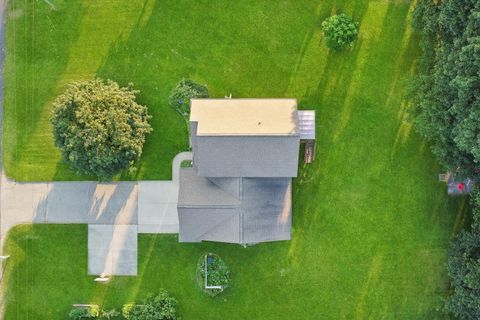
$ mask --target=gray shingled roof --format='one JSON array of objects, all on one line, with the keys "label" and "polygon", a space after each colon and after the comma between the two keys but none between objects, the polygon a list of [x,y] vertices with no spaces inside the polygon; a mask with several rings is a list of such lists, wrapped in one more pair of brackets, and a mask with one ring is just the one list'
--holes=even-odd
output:
[{"label": "gray shingled roof", "polygon": [[250,177],[254,178],[265,177],[296,177],[298,169],[298,158],[300,142],[300,135],[296,136],[200,136],[194,137],[193,152],[194,164],[197,171],[198,175],[205,177]]},{"label": "gray shingled roof", "polygon": [[[184,242],[216,241],[236,243],[255,243],[268,241],[287,240],[291,239],[291,178],[285,178],[216,178],[211,180],[196,176],[194,170],[183,168],[180,174],[180,189],[178,206],[179,222],[179,241]],[[234,196],[238,193],[239,197]]]},{"label": "gray shingled roof", "polygon": [[240,215],[237,209],[233,207],[229,208],[210,208],[206,207],[186,208],[179,207],[178,210],[180,231],[179,229],[179,242],[217,241],[231,243],[241,243],[240,234]]},{"label": "gray shingled roof", "polygon": [[[239,243],[254,243],[279,240],[288,240],[291,236],[291,177],[297,177],[300,140],[303,133],[303,138],[315,138],[314,112],[310,111],[297,112],[296,99],[195,99],[191,101],[190,143],[193,153],[193,168],[181,170],[178,204],[179,226],[179,241],[184,242],[199,242],[204,240]],[[299,114],[302,120],[299,124]]]},{"label": "gray shingled roof", "polygon": [[242,203],[241,207],[243,216],[243,243],[255,243],[267,241],[288,240],[291,238],[291,179],[282,179],[278,178],[272,179],[260,179],[244,178],[242,182]]},{"label": "gray shingled roof", "polygon": [[[223,189],[213,182],[206,178],[198,176],[195,172],[193,168],[181,168],[180,173],[180,185],[178,201],[178,206],[183,207],[210,206],[210,207],[221,206],[235,206],[240,205],[239,194],[235,195],[229,192],[228,188]],[[227,182],[231,184],[239,183],[239,178],[235,178]]]}]

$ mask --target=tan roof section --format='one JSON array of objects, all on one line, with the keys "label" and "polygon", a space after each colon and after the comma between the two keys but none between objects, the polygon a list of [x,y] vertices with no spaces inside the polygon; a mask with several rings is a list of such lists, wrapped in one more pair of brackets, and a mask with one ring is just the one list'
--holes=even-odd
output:
[{"label": "tan roof section", "polygon": [[297,114],[297,103],[296,99],[192,99],[190,121],[198,122],[197,135],[201,136],[218,135],[295,135],[299,134]]}]

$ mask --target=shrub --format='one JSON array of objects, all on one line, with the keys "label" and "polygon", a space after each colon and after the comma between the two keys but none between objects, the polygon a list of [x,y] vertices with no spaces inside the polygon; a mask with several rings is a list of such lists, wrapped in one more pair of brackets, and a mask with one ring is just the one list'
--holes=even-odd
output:
[{"label": "shrub", "polygon": [[116,82],[97,79],[89,81],[77,81],[69,84],[64,94],[58,97],[54,103],[51,121],[56,145],[60,148],[64,161],[69,164],[72,169],[80,173],[96,176],[103,180],[111,178],[120,171],[124,169],[133,169],[136,161],[140,158],[146,137],[152,130],[148,122],[150,117],[145,106],[140,105],[135,102],[135,94],[139,92],[132,89],[132,85],[122,89]]},{"label": "shrub", "polygon": [[134,306],[134,304],[124,304],[122,308],[122,316],[126,318],[126,319],[130,319],[130,314]]},{"label": "shrub", "polygon": [[346,14],[342,13],[342,14],[332,16],[328,18],[322,22],[322,27],[324,34],[327,46],[332,49],[340,49],[351,45],[353,41],[357,39],[358,33],[358,23],[353,21],[353,19]]},{"label": "shrub", "polygon": [[86,317],[86,309],[84,308],[73,308],[69,313],[69,318],[76,320],[80,320]]},{"label": "shrub", "polygon": [[181,168],[189,168],[193,166],[192,164],[192,160],[183,160],[180,165]]},{"label": "shrub", "polygon": [[101,318],[104,319],[114,319],[116,317],[120,316],[120,314],[116,309],[113,309],[109,310],[102,310],[101,314]]},{"label": "shrub", "polygon": [[472,223],[471,227],[478,232],[480,232],[480,187],[476,186],[475,186],[472,191],[470,195],[470,202],[472,206]]},{"label": "shrub", "polygon": [[[214,254],[209,253],[202,256],[199,260],[197,266],[197,283],[207,295],[211,296],[215,296],[222,292],[229,287],[230,283],[230,272],[227,266],[223,260],[219,256]],[[219,289],[205,288],[205,263],[207,260],[207,271],[208,275],[207,279],[208,283],[207,282],[208,286],[220,286],[223,288]]]},{"label": "shrub", "polygon": [[173,320],[177,319],[176,313],[177,311],[177,301],[172,297],[168,293],[168,292],[162,289],[158,295],[155,296],[149,295],[143,305],[125,305],[121,312],[125,318],[129,320]]},{"label": "shrub", "polygon": [[457,317],[461,319],[480,319],[480,231],[474,230],[470,232],[463,231],[452,241],[447,266],[449,275],[451,278],[451,284],[454,291],[452,295],[447,302],[446,307],[448,311],[452,313]]},{"label": "shrub", "polygon": [[92,306],[73,308],[69,313],[69,318],[76,320],[78,320],[90,318],[98,318],[98,317],[100,310],[99,306],[95,305],[90,305]]},{"label": "shrub", "polygon": [[195,98],[208,98],[209,95],[207,87],[196,82],[192,80],[186,79],[182,79],[176,86],[172,91],[169,97],[169,105],[173,108],[178,112],[187,120],[190,110],[190,99]]}]

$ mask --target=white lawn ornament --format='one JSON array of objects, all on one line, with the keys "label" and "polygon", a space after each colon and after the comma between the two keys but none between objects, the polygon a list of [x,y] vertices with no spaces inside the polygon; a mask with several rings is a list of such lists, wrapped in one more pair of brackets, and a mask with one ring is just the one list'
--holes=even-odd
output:
[{"label": "white lawn ornament", "polygon": [[111,279],[106,275],[102,273],[100,276],[100,277],[95,278],[94,281],[96,282],[105,283],[110,281]]}]

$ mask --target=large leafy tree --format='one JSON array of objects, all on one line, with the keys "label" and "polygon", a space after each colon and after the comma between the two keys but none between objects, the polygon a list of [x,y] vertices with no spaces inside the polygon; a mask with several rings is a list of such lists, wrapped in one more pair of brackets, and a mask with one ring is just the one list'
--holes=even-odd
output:
[{"label": "large leafy tree", "polygon": [[452,241],[449,253],[447,268],[451,279],[451,283],[453,292],[446,305],[448,311],[452,313],[458,318],[467,320],[480,319],[480,188],[476,187],[471,195],[470,201],[473,208],[471,229],[468,231],[463,231]]},{"label": "large leafy tree", "polygon": [[432,149],[446,170],[454,170],[461,176],[479,177],[480,173],[480,31],[480,1],[474,0],[451,0],[441,1],[423,0],[418,3],[414,13],[414,27],[424,35],[422,43],[423,54],[419,66],[419,72],[413,86],[413,112],[416,128],[420,133],[431,141]]},{"label": "large leafy tree", "polygon": [[147,121],[151,118],[148,114],[147,108],[135,102],[135,95],[138,91],[133,90],[131,85],[123,88],[113,81],[96,79],[89,81],[78,81],[68,84],[65,92],[57,98],[53,105],[53,111],[51,120],[56,145],[60,148],[64,160],[77,172],[96,176],[103,180],[109,179],[123,169],[132,169],[141,155],[147,134],[153,130]]},{"label": "large leafy tree", "polygon": [[453,294],[447,303],[447,309],[460,319],[467,319],[469,320],[480,319],[480,232],[475,229],[469,232],[462,231],[452,243],[449,253],[448,268],[449,275],[452,279]]}]

